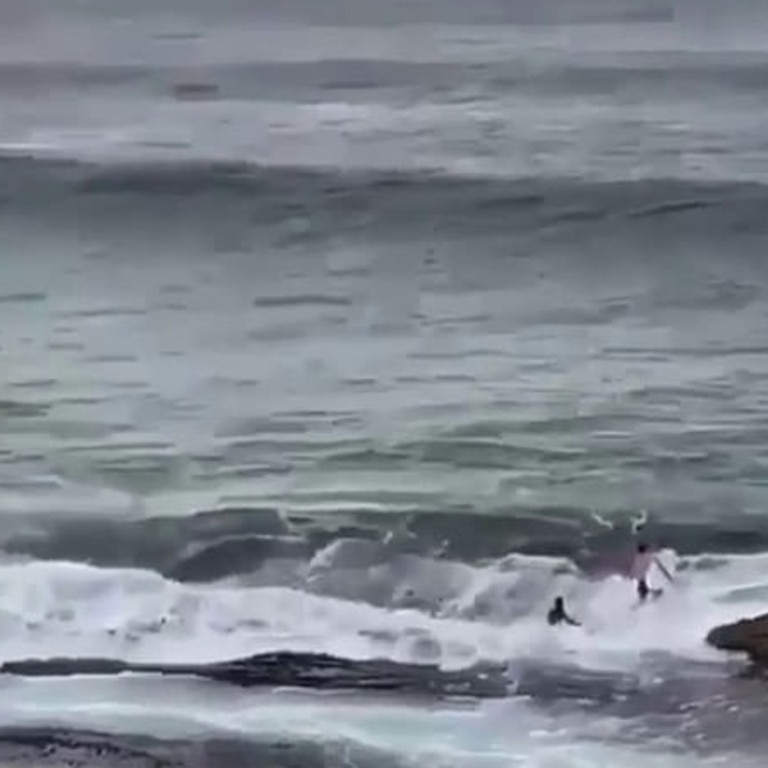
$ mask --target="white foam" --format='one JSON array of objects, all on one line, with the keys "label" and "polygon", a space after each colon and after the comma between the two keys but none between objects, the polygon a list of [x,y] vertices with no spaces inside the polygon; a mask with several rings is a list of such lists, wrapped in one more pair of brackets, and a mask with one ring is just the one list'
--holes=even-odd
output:
[{"label": "white foam", "polygon": [[[432,658],[448,666],[467,664],[479,659],[509,660],[531,658],[572,662],[599,669],[632,668],[649,652],[669,653],[693,659],[717,658],[704,642],[705,634],[717,624],[763,611],[762,589],[768,589],[768,556],[731,557],[718,569],[681,572],[662,598],[637,609],[632,582],[617,577],[594,583],[579,582],[573,575],[548,576],[550,564],[534,559],[527,570],[492,567],[477,570],[463,565],[453,586],[460,596],[444,604],[442,614],[432,615],[413,609],[389,610],[360,602],[329,597],[283,587],[249,587],[223,583],[212,585],[181,585],[150,571],[106,569],[65,562],[9,562],[0,567],[0,658],[60,655],[94,655],[157,661],[209,661],[277,649],[323,651],[353,657],[383,656],[401,660]],[[568,607],[585,625],[581,628],[551,628],[543,621],[551,598],[565,593]],[[461,610],[481,598],[489,612],[481,619]],[[503,612],[512,599],[525,615],[513,619]],[[508,597],[510,588],[536,597],[526,601]],[[449,572],[435,571],[433,577],[443,581]],[[428,587],[428,573],[420,572],[418,578]]]}]

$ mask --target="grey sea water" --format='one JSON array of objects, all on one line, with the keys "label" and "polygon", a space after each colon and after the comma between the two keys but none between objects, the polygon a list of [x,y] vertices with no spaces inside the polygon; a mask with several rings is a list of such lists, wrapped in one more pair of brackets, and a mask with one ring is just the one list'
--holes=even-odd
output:
[{"label": "grey sea water", "polygon": [[[766,596],[768,329],[768,143],[768,13],[758,2],[595,0],[508,2],[325,0],[189,2],[7,0],[0,7],[0,534],[0,654],[4,660],[60,654],[196,662],[283,648],[449,662],[556,658],[613,674],[675,668],[654,658],[671,652],[686,671],[707,657],[701,638],[712,624],[759,610]],[[345,764],[317,734],[354,741],[365,766],[420,753],[422,765],[593,765],[642,759],[644,749],[675,766],[702,759],[747,761],[765,747],[754,719],[762,694],[745,682],[721,690],[707,677],[678,700],[652,688],[641,705],[595,712],[511,702],[519,729],[503,737],[497,714],[400,714],[388,725],[337,705],[282,705],[300,755],[286,765]],[[91,737],[46,730],[60,725],[111,732],[133,712],[136,738],[177,738],[179,718],[223,727],[202,697],[141,709],[137,689],[51,686],[9,696],[2,725],[44,731],[0,731],[0,741],[22,759],[37,760],[36,743],[88,753]],[[594,585],[582,576],[616,568],[630,545],[626,522],[640,511],[682,574],[673,598],[642,616],[627,612],[632,590],[619,580]],[[584,636],[553,637],[539,626],[549,598],[564,590],[592,624]],[[119,759],[212,765],[172,744],[141,755],[115,740]],[[245,699],[226,725],[247,740],[271,705]],[[242,765],[274,760],[274,746],[231,747]],[[79,702],[68,715],[48,716],[44,699],[63,707],[76,688]],[[726,701],[697,717],[697,699]],[[442,729],[459,734],[448,747],[434,734]]]}]

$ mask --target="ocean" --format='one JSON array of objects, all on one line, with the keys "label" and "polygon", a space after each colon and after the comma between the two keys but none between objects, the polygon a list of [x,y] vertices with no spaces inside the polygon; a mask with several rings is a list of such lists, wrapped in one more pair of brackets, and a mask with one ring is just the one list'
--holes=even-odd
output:
[{"label": "ocean", "polygon": [[[764,766],[768,689],[703,642],[712,626],[766,610],[768,586],[768,9],[755,0],[280,0],[4,0],[0,16],[0,660],[98,657],[145,664],[208,664],[262,653],[329,654],[354,664],[375,658],[466,671],[485,664],[502,665],[509,693],[501,698],[436,695],[428,684],[414,692],[243,687],[186,676],[135,674],[55,677],[0,675],[0,761],[3,765],[161,768],[543,768]],[[659,599],[637,610],[634,586],[620,574],[639,536],[656,546],[676,578]],[[545,613],[558,594],[583,627],[549,627]]]}]

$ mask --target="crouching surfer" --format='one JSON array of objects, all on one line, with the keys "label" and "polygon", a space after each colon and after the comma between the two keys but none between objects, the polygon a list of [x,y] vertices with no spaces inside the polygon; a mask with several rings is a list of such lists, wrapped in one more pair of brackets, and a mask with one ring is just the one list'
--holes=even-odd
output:
[{"label": "crouching surfer", "polygon": [[673,583],[673,578],[669,571],[661,562],[649,549],[645,543],[639,543],[631,565],[630,576],[636,582],[637,594],[642,604],[649,596],[658,597],[664,592],[661,588],[651,589],[648,583],[648,574],[651,567],[655,564],[656,566],[670,583]]},{"label": "crouching surfer", "polygon": [[563,597],[558,596],[555,599],[552,607],[548,613],[547,619],[549,624],[553,626],[564,623],[573,626],[581,626],[579,622],[575,621],[572,617],[569,616],[565,609]]}]

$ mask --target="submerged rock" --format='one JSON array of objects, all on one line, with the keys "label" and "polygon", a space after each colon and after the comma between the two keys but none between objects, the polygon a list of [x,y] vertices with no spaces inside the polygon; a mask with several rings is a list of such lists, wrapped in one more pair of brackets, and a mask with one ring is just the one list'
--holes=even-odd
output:
[{"label": "submerged rock", "polygon": [[720,650],[742,652],[747,654],[752,662],[763,665],[768,665],[768,613],[756,617],[743,619],[736,622],[715,627],[708,633],[706,640],[708,644]]},{"label": "submerged rock", "polygon": [[406,664],[384,659],[354,660],[324,654],[289,652],[285,651],[261,654],[229,661],[206,664],[152,664],[132,663],[114,659],[80,658],[31,659],[6,662],[0,666],[0,674],[29,677],[66,677],[76,675],[116,675],[125,673],[156,674],[164,676],[193,676],[242,687],[288,687],[330,690],[385,691],[436,697],[466,696],[476,698],[501,698],[506,696],[507,688],[503,665],[477,665],[473,668],[448,671],[434,664]]},{"label": "submerged rock", "polygon": [[309,738],[280,733],[255,734],[252,738],[240,738],[227,734],[203,734],[193,739],[166,739],[138,734],[97,732],[61,727],[24,727],[0,726],[0,765],[18,768],[38,768],[43,765],[52,768],[205,768],[265,766],[272,768],[341,768],[352,765],[361,768],[400,768],[408,763],[395,753],[346,739]]}]

